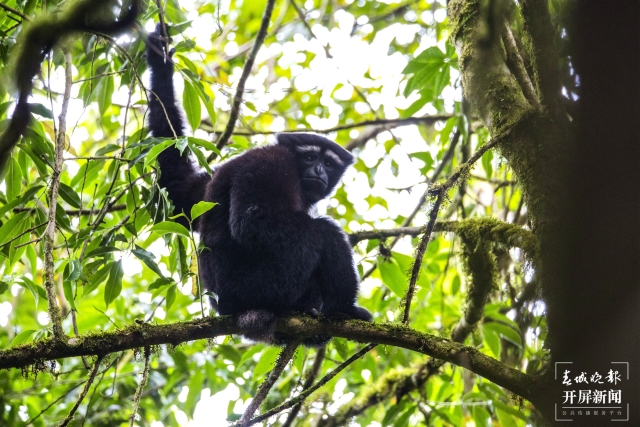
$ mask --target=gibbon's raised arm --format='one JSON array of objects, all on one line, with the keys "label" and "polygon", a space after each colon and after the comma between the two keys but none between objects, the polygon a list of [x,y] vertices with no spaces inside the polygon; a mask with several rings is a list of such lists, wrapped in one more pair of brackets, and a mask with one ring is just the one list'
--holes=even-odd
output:
[{"label": "gibbon's raised arm", "polygon": [[[153,136],[170,138],[184,136],[184,121],[180,110],[176,103],[173,81],[174,65],[171,56],[171,52],[165,53],[165,45],[159,24],[155,31],[148,35],[147,50],[147,62],[150,70],[151,90],[149,97],[149,111],[148,126]],[[158,182],[159,186],[167,189],[169,197],[175,206],[174,215],[183,212],[189,217],[192,205],[204,199],[205,188],[211,177],[204,172],[197,170],[192,163],[187,154],[181,156],[179,150],[172,146],[163,151],[158,157],[161,175]],[[176,220],[187,227],[187,221],[183,218]]]}]

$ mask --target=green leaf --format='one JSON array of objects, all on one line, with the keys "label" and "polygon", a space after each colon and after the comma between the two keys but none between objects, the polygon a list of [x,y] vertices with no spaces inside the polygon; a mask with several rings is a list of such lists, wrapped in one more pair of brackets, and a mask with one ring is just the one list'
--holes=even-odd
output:
[{"label": "green leaf", "polygon": [[191,219],[192,221],[213,208],[217,203],[202,201],[200,201],[191,208]]},{"label": "green leaf", "polygon": [[456,295],[459,291],[461,283],[460,276],[458,275],[456,275],[453,279],[452,281],[451,290],[452,295]]},{"label": "green leaf", "polygon": [[175,285],[168,287],[165,299],[167,313],[175,301],[176,296],[176,292],[177,286],[174,284]]},{"label": "green leaf", "polygon": [[189,123],[194,132],[199,127],[201,119],[201,107],[200,100],[196,91],[191,83],[185,79],[184,81],[183,100],[183,107]]},{"label": "green leaf", "polygon": [[70,306],[72,310],[77,311],[77,309],[75,303],[75,299],[74,295],[75,295],[73,287],[73,282],[64,279],[63,284],[63,289],[64,295]]},{"label": "green leaf", "polygon": [[262,354],[259,360],[256,364],[253,370],[253,380],[256,381],[269,371],[271,371],[280,352],[280,349],[270,347],[265,350]]},{"label": "green leaf", "polygon": [[213,173],[206,158],[202,152],[196,147],[191,146],[191,149],[194,154],[198,160],[199,165],[205,168],[209,174]]},{"label": "green leaf", "polygon": [[63,278],[64,280],[73,281],[77,280],[82,272],[82,267],[78,260],[73,259],[69,261],[65,267]]},{"label": "green leaf", "polygon": [[159,267],[155,261],[155,255],[147,251],[140,247],[141,246],[136,245],[136,249],[133,249],[131,252],[139,259],[149,268],[162,278],[165,278],[161,271]]},{"label": "green leaf", "polygon": [[487,328],[488,323],[484,323],[482,325],[484,341],[491,351],[495,357],[500,357],[500,346],[501,348],[500,338],[499,334],[490,328]]},{"label": "green leaf", "polygon": [[190,237],[189,231],[182,225],[172,221],[164,221],[154,225],[150,230],[151,231],[161,235],[169,233],[178,234],[184,236],[188,238]]},{"label": "green leaf", "polygon": [[491,416],[485,408],[481,406],[473,406],[472,412],[474,420],[476,427],[491,427]]},{"label": "green leaf", "polygon": [[22,182],[22,172],[18,162],[15,158],[11,158],[11,159],[8,163],[8,168],[5,181],[6,185],[6,192],[7,200],[10,201],[15,199],[22,195],[20,193]]},{"label": "green leaf", "polygon": [[496,408],[496,413],[501,427],[517,427],[517,425],[515,421],[511,415],[502,410],[498,408]]},{"label": "green leaf", "polygon": [[[410,256],[395,251],[391,253],[394,259],[396,260],[401,271],[404,273],[405,277],[408,277],[409,273],[413,267],[414,259]],[[430,283],[426,274],[423,266],[420,271],[417,282],[417,285],[423,288],[429,287]]]},{"label": "green leaf", "polygon": [[398,419],[396,419],[393,424],[393,427],[408,427],[410,417],[413,415],[417,407],[415,405],[411,405]]},{"label": "green leaf", "polygon": [[[176,58],[179,58],[181,62],[185,65],[186,65],[187,69],[195,75],[196,75],[198,74],[198,70],[194,63],[189,59],[183,55],[178,54],[177,56],[176,54]],[[172,30],[176,27],[172,26],[171,28]],[[174,31],[170,31],[171,34]]]},{"label": "green leaf", "polygon": [[520,348],[522,346],[521,337],[519,333],[511,327],[506,325],[499,322],[486,322],[483,326],[483,330],[493,331],[494,333],[499,334],[503,338],[511,342]]},{"label": "green leaf", "polygon": [[107,308],[118,296],[121,292],[122,288],[122,281],[123,273],[121,261],[118,261],[113,263],[110,269],[109,276],[105,289],[104,298],[105,303]]},{"label": "green leaf", "polygon": [[20,333],[14,337],[10,344],[10,347],[17,346],[24,343],[28,342],[31,338],[37,331],[35,330],[25,330]]},{"label": "green leaf", "polygon": [[14,237],[17,231],[19,226],[23,220],[27,219],[26,216],[28,216],[28,212],[22,212],[17,214],[13,217],[4,223],[0,228],[0,246],[5,244]]},{"label": "green leaf", "polygon": [[342,338],[335,338],[331,341],[336,349],[336,350],[343,360],[345,360],[349,357],[347,343],[346,339]]},{"label": "green leaf", "polygon": [[104,116],[107,109],[111,106],[114,89],[114,80],[112,75],[102,77],[98,90],[97,98],[99,109],[100,115]]},{"label": "green leaf", "polygon": [[82,207],[80,198],[74,190],[70,187],[64,183],[60,183],[59,189],[59,193],[63,200],[73,207],[79,209]]},{"label": "green leaf", "polygon": [[120,146],[116,144],[107,144],[106,146],[96,151],[95,155],[98,156],[102,156],[107,154],[121,149],[121,146]]},{"label": "green leaf", "polygon": [[52,112],[50,109],[39,103],[31,103],[29,104],[30,110],[31,112],[39,115],[46,118],[53,120],[54,117]]},{"label": "green leaf", "polygon": [[112,246],[101,246],[89,252],[86,256],[87,259],[93,257],[106,255],[113,252],[120,251],[120,249],[116,247]]},{"label": "green leaf", "polygon": [[90,282],[85,285],[83,291],[83,297],[87,295],[96,289],[100,284],[106,280],[108,276],[112,266],[116,262],[112,261],[104,266],[101,270],[97,271],[93,277]]},{"label": "green leaf", "polygon": [[393,420],[397,419],[398,415],[406,408],[406,399],[404,399],[391,406],[385,411],[385,415],[381,422],[382,426],[386,426],[390,425]]},{"label": "green leaf", "polygon": [[434,161],[430,153],[425,151],[426,152],[417,152],[409,154],[410,157],[413,158],[417,159],[425,163],[425,165],[421,170],[423,173],[429,171],[432,167],[434,163]]},{"label": "green leaf", "polygon": [[492,162],[494,155],[493,157],[493,152],[490,150],[483,154],[481,160],[484,171],[487,179],[491,179],[493,172]]},{"label": "green leaf", "polygon": [[144,167],[146,168],[155,161],[159,154],[163,151],[170,146],[176,142],[173,140],[165,140],[156,145],[152,148],[149,151],[144,158]]},{"label": "green leaf", "polygon": [[193,137],[189,137],[187,138],[191,148],[193,149],[193,145],[196,145],[213,152],[216,153],[217,156],[221,158],[223,157],[221,153],[215,145],[215,144],[209,141],[198,138]]},{"label": "green leaf", "polygon": [[400,268],[396,260],[392,258],[386,260],[382,257],[378,257],[378,267],[380,271],[380,274],[385,285],[396,295],[401,298],[404,296],[408,287],[408,281],[406,275]]},{"label": "green leaf", "polygon": [[[38,288],[40,288],[40,286],[36,284],[32,281],[26,277],[23,277],[18,281],[16,283],[29,290],[33,296],[34,297],[36,309],[38,306],[39,298],[41,293]],[[44,291],[44,289],[41,290]]]},{"label": "green leaf", "polygon": [[188,385],[189,389],[186,400],[183,407],[187,413],[192,413],[192,412],[200,398],[202,390],[202,386],[204,381],[204,372],[200,369],[196,369],[191,376],[190,380]]},{"label": "green leaf", "polygon": [[9,286],[6,282],[2,281],[0,281],[0,295],[1,295],[6,292],[9,288]]}]

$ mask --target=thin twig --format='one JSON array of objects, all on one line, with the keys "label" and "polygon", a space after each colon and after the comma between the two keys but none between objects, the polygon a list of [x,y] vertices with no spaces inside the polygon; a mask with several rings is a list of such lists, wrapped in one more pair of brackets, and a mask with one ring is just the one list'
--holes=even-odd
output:
[{"label": "thin twig", "polygon": [[85,386],[79,396],[67,417],[60,423],[58,427],[66,427],[71,421],[76,412],[89,390],[97,374],[100,364],[103,360],[103,356],[99,355],[90,374],[89,378],[85,384]]},{"label": "thin twig", "polygon": [[[452,159],[461,134],[460,130],[456,130],[451,140],[449,147],[443,157],[442,160],[432,175],[428,180],[427,184],[430,184],[438,180],[439,176],[443,172],[445,167],[450,163]],[[410,215],[406,217],[402,225],[402,228],[408,228],[418,213],[426,202],[427,198],[427,194],[425,192],[420,198],[414,209]],[[376,261],[362,276],[361,280],[363,280],[371,275],[375,271],[378,266]],[[391,249],[398,243],[402,234],[398,234],[387,248]]]},{"label": "thin twig", "polygon": [[30,241],[17,245],[13,248],[15,249],[35,243],[39,242],[39,241],[43,240],[44,236],[40,236],[42,237],[39,237]]},{"label": "thin twig", "polygon": [[[243,96],[246,82],[249,76],[259,50],[266,36],[274,6],[276,0],[268,0],[262,19],[261,25],[249,55],[246,62],[234,96],[231,110],[226,128],[217,143],[217,148],[220,150],[227,144],[232,134],[239,115],[239,111]],[[216,157],[212,153],[212,157],[209,161]]]},{"label": "thin twig", "polygon": [[[74,210],[68,209],[70,210],[65,210],[65,214],[69,216],[90,215],[93,213],[93,209],[72,209]],[[128,208],[125,204],[120,204],[118,205],[114,205],[109,208],[106,212],[113,212],[125,210]],[[13,208],[13,212],[17,213],[22,212],[28,212],[34,210],[34,208],[25,207],[21,208]]]},{"label": "thin twig", "polygon": [[476,161],[479,160],[484,153],[495,146],[509,136],[512,128],[510,128],[501,134],[495,137],[475,152],[468,161],[460,165],[456,171],[442,184],[432,186],[427,190],[426,195],[435,195],[436,197],[434,204],[430,212],[428,221],[424,228],[424,234],[419,243],[414,257],[414,261],[408,289],[404,301],[404,312],[402,322],[406,324],[409,320],[409,315],[412,299],[415,292],[416,283],[420,272],[424,256],[433,231],[438,212],[446,196],[449,189],[456,185],[462,176],[467,173]]},{"label": "thin twig", "polygon": [[48,196],[49,206],[47,225],[44,238],[45,244],[45,286],[48,302],[48,309],[54,337],[59,340],[63,339],[64,333],[61,323],[60,313],[60,309],[57,302],[57,296],[55,288],[53,251],[55,246],[56,214],[58,194],[63,163],[63,154],[65,146],[66,132],[66,118],[68,110],[72,80],[72,65],[71,50],[67,46],[63,48],[65,60],[65,86],[64,93],[60,115],[58,117],[59,125],[58,132],[56,136],[55,159],[51,176],[50,187]]},{"label": "thin twig", "polygon": [[129,162],[132,160],[124,158],[115,156],[76,156],[78,157],[65,158],[62,160],[67,161],[88,160],[112,160],[124,162]]},{"label": "thin twig", "polygon": [[267,396],[268,393],[282,373],[284,369],[293,356],[300,342],[301,341],[295,340],[287,344],[280,354],[273,369],[266,380],[261,384],[256,393],[256,394],[239,421],[235,427],[246,427],[250,425],[252,416]]},{"label": "thin twig", "polygon": [[133,427],[142,394],[147,381],[149,372],[150,352],[150,347],[146,346],[144,349],[144,355],[145,363],[140,384],[139,384],[134,397],[134,401],[132,413],[129,418],[130,420],[130,427]]},{"label": "thin twig", "polygon": [[247,425],[249,426],[265,420],[285,410],[303,402],[309,396],[314,392],[334,378],[334,377],[351,364],[363,356],[378,345],[373,343],[368,345],[352,356],[333,370],[325,375],[324,377],[311,387],[308,388],[295,397],[272,409],[255,418],[251,419]]},{"label": "thin twig", "polygon": [[558,50],[555,44],[557,30],[552,21],[548,2],[544,0],[518,1],[525,30],[529,34],[531,45],[531,51],[533,55],[537,81],[540,92],[540,103],[549,110],[551,116],[560,120],[565,120],[566,116],[560,103],[561,96],[561,82],[558,64]]},{"label": "thin twig", "polygon": [[8,12],[12,13],[19,16],[24,20],[27,21],[31,21],[31,18],[27,15],[22,12],[7,5],[3,3],[0,3],[0,7]]},{"label": "thin twig", "polygon": [[26,234],[30,234],[31,232],[48,224],[48,222],[44,222],[40,224],[39,224],[28,229],[13,238],[0,246],[1,247],[5,246],[16,240],[20,239],[22,237]]},{"label": "thin twig", "polygon": [[83,385],[86,384],[86,381],[82,381],[69,388],[57,398],[44,408],[36,415],[32,418],[31,418],[23,425],[20,427],[26,427],[30,425],[34,422],[41,416],[49,409],[63,399],[70,393],[74,390]]},{"label": "thin twig", "polygon": [[[315,36],[309,23],[307,22],[306,17],[304,12],[295,1],[296,0],[289,0],[290,5],[291,4],[298,15],[299,18],[307,30],[310,35],[310,36],[315,38]],[[327,50],[326,46],[324,50]],[[328,52],[326,56],[329,56]]]},{"label": "thin twig", "polygon": [[[303,392],[310,388],[315,381],[319,373],[326,354],[326,346],[322,346],[317,352],[312,366],[310,370],[307,374],[302,389]],[[303,404],[302,400],[292,408],[288,415],[286,420],[282,425],[282,427],[290,427],[293,423]]]},{"label": "thin twig", "polygon": [[519,84],[525,97],[534,108],[540,109],[541,105],[536,92],[525,67],[523,59],[520,54],[513,34],[509,22],[505,17],[503,20],[502,30],[503,42],[507,56],[507,63]]},{"label": "thin twig", "polygon": [[159,20],[161,28],[163,39],[164,37],[165,47],[165,55],[168,56],[170,51],[169,48],[169,39],[164,18],[164,11],[160,0],[155,0],[156,5],[158,9]]}]

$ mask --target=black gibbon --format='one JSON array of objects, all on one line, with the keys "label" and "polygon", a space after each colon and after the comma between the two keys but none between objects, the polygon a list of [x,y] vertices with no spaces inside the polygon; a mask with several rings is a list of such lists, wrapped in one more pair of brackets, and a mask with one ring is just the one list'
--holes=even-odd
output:
[{"label": "black gibbon", "polygon": [[[347,167],[353,163],[352,155],[337,144],[319,135],[304,133],[278,134],[276,144],[252,149],[217,166],[212,176],[196,169],[187,156],[181,156],[177,148],[171,146],[158,156],[160,171],[159,185],[166,188],[177,213],[189,214],[193,205],[202,200],[218,203],[215,207],[197,219],[196,227],[206,248],[199,256],[200,276],[205,289],[218,295],[212,303],[220,315],[239,315],[241,326],[251,330],[244,335],[255,340],[278,343],[287,338],[274,336],[275,316],[293,311],[314,315],[337,316],[371,321],[372,317],[367,310],[356,305],[359,279],[354,266],[353,253],[345,233],[330,219],[310,216],[309,210],[333,191]],[[175,99],[172,77],[174,69],[170,53],[165,56],[165,45],[157,28],[148,38],[147,59],[151,74],[151,87],[148,124],[153,137],[184,136],[184,122]],[[321,345],[327,341],[327,336],[308,339],[306,345]]]}]

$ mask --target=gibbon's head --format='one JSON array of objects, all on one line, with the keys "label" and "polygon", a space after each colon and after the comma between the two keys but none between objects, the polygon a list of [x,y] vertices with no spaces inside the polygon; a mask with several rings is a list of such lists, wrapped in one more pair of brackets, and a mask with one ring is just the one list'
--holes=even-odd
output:
[{"label": "gibbon's head", "polygon": [[296,158],[303,192],[308,203],[313,204],[327,197],[337,185],[347,167],[355,161],[353,155],[334,142],[319,135],[307,133],[282,133],[277,135],[277,144],[288,148]]}]

